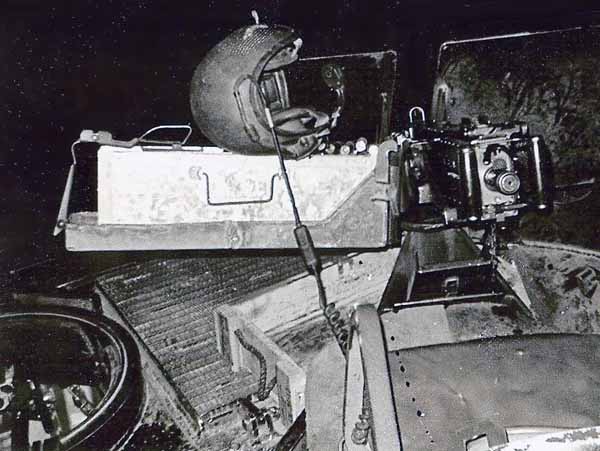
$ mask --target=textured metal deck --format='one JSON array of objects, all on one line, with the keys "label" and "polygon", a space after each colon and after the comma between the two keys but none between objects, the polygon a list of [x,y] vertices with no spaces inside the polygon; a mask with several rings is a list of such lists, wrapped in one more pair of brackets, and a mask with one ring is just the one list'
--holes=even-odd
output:
[{"label": "textured metal deck", "polygon": [[154,260],[120,267],[98,279],[97,286],[119,311],[123,317],[136,332],[160,365],[166,377],[194,410],[197,416],[201,417],[210,411],[256,391],[258,387],[258,379],[248,372],[234,374],[218,352],[215,338],[213,312],[219,306],[239,302],[250,293],[270,286],[303,272],[303,264],[299,257],[277,257],[232,258],[216,257]]}]

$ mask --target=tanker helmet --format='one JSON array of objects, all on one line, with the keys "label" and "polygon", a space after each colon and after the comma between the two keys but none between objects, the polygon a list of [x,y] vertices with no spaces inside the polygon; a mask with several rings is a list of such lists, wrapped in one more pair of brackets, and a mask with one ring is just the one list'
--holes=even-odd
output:
[{"label": "tanker helmet", "polygon": [[191,85],[191,109],[196,123],[205,136],[218,146],[233,152],[245,154],[266,154],[276,152],[265,111],[265,105],[269,108],[284,156],[288,158],[298,158],[308,155],[318,147],[323,136],[329,134],[330,118],[328,114],[306,107],[291,106],[288,94],[288,88],[284,68],[297,60],[302,41],[293,29],[283,26],[271,26],[256,24],[236,30],[213,48],[196,68]]}]

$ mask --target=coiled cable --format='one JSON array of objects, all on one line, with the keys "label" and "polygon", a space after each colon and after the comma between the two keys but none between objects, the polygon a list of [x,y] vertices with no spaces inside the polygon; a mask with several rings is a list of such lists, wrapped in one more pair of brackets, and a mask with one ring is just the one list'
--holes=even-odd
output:
[{"label": "coiled cable", "polygon": [[297,207],[293,191],[290,183],[281,148],[270,110],[269,109],[262,94],[259,89],[260,96],[262,100],[267,121],[277,153],[282,174],[292,209],[295,223],[294,234],[298,247],[301,252],[307,271],[314,276],[317,284],[319,303],[328,324],[331,329],[342,352],[346,355],[348,333],[346,329],[346,323],[341,314],[337,309],[334,303],[328,304],[324,285],[321,274],[322,266],[320,258],[317,252],[308,227],[302,223]]}]

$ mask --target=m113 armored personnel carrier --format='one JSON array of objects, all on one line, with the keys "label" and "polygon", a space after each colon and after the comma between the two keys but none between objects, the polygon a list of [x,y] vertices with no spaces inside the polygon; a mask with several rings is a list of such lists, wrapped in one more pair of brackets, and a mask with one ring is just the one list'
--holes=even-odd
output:
[{"label": "m113 armored personnel carrier", "polygon": [[[557,161],[559,139],[547,129],[540,108],[557,101],[553,130],[565,126],[576,81],[569,85],[569,73],[544,65],[536,75],[540,84],[526,84],[532,73],[524,56],[514,69],[502,57],[549,42],[558,53],[583,37],[579,29],[509,35],[445,43],[441,48],[432,106],[409,108],[398,122],[396,74],[401,68],[394,51],[299,59],[303,39],[290,27],[261,24],[256,15],[254,24],[236,30],[213,48],[198,65],[191,82],[190,105],[197,127],[214,145],[189,145],[191,125],[165,125],[130,140],[116,140],[109,131],[84,130],[71,148],[72,161],[54,233],[64,233],[67,249],[74,252],[167,251],[186,253],[186,258],[130,264],[105,273],[95,281],[96,313],[42,307],[5,311],[0,350],[0,433],[5,433],[8,449],[101,449],[122,447],[143,410],[142,378],[157,393],[191,445],[202,449],[349,450],[585,450],[600,447],[600,418],[597,411],[598,335],[565,333],[554,319],[561,300],[549,308],[538,280],[578,280],[580,292],[594,304],[600,259],[595,252],[549,243],[515,240],[524,217],[551,215],[556,205],[591,190],[591,181],[561,184],[556,177],[569,169]],[[76,190],[80,151],[97,150],[97,212],[70,212],[71,191]],[[40,330],[54,330],[68,346],[55,358],[47,359]],[[589,68],[589,54],[575,58],[579,76]],[[576,260],[582,269],[575,274],[560,268],[560,262]],[[480,81],[463,83],[472,68],[479,67]],[[16,358],[34,342],[30,360]],[[542,259],[544,275],[534,273]]]}]

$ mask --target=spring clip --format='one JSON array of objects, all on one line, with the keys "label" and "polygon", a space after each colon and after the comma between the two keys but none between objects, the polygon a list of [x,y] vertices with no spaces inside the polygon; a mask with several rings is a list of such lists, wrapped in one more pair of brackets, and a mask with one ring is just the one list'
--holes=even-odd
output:
[{"label": "spring clip", "polygon": [[336,307],[335,303],[328,303],[325,307],[323,312],[328,324],[344,354],[346,353],[348,338],[348,333],[346,321],[342,316],[342,314]]}]

